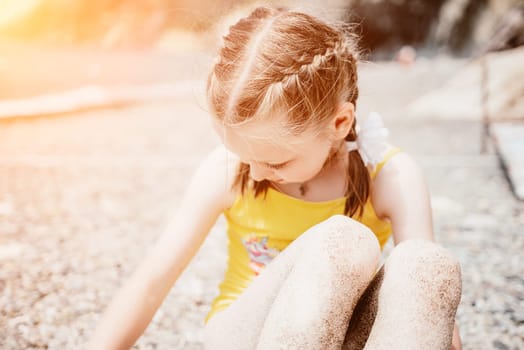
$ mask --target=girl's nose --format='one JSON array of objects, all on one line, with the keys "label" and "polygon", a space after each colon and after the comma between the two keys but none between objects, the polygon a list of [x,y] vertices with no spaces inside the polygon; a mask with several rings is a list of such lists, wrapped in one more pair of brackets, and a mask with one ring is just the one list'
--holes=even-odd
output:
[{"label": "girl's nose", "polygon": [[268,178],[268,175],[270,175],[270,171],[262,166],[252,162],[251,164],[250,162],[250,176],[256,181],[261,181]]}]

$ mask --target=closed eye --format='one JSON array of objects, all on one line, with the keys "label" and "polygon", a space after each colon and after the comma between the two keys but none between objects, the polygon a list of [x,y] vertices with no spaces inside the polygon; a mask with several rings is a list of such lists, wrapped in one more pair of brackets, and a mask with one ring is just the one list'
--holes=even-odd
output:
[{"label": "closed eye", "polygon": [[284,162],[286,163],[274,164],[266,164],[266,166],[272,169],[281,169],[285,167],[285,166],[289,164],[289,162]]}]

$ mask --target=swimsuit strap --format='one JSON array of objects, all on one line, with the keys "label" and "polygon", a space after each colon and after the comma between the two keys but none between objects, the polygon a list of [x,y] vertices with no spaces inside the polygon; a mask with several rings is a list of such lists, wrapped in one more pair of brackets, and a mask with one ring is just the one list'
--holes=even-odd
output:
[{"label": "swimsuit strap", "polygon": [[376,179],[375,178],[384,166],[393,156],[402,151],[401,149],[397,147],[393,147],[388,151],[387,152],[382,161],[376,165],[375,169],[370,174],[372,179]]}]

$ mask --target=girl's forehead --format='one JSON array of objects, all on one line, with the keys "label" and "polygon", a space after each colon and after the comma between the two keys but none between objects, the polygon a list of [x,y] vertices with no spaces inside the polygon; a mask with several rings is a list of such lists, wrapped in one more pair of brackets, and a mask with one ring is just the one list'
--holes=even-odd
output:
[{"label": "girl's forehead", "polygon": [[285,130],[285,126],[275,121],[253,121],[242,125],[234,126],[223,125],[220,121],[215,120],[214,125],[216,132],[226,147],[241,157],[242,159],[268,163],[277,163],[286,161],[295,156],[305,151],[315,139],[311,133],[306,132],[299,135],[295,135],[289,130]]}]

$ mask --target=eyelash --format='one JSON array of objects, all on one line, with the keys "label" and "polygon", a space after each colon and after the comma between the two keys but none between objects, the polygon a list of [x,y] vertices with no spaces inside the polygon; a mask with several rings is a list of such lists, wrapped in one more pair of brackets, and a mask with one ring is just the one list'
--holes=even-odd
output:
[{"label": "eyelash", "polygon": [[268,167],[272,169],[277,169],[275,170],[281,169],[287,165],[287,163],[284,163],[280,164],[267,164],[267,168]]}]

